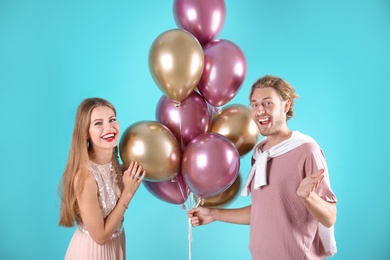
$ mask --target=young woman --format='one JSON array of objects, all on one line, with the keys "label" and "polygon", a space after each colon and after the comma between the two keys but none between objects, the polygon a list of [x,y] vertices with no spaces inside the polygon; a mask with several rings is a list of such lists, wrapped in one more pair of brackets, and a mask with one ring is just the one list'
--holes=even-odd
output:
[{"label": "young woman", "polygon": [[112,104],[106,100],[99,98],[89,98],[82,101],[77,110],[71,145],[68,160],[60,182],[61,198],[61,210],[59,226],[71,227],[76,224],[77,228],[67,249],[65,259],[126,259],[125,240],[125,235],[122,224],[124,219],[124,214],[146,174],[141,165],[133,161],[125,171],[118,162],[118,150],[117,146],[120,130],[120,126],[116,119],[116,111]]}]

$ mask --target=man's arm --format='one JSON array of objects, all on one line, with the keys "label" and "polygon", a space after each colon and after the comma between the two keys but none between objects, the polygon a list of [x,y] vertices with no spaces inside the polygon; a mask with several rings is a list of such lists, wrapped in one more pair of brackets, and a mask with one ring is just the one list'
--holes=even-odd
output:
[{"label": "man's arm", "polygon": [[330,227],[334,225],[336,221],[336,215],[337,211],[335,203],[325,201],[314,191],[318,186],[324,179],[324,170],[322,169],[316,173],[303,179],[297,191],[297,195],[301,198],[301,200],[311,215],[323,225],[326,227]]},{"label": "man's arm", "polygon": [[187,214],[190,219],[193,226],[205,225],[214,221],[218,221],[230,223],[239,224],[249,225],[250,223],[251,205],[241,208],[233,209],[211,208],[200,207],[189,210]]}]

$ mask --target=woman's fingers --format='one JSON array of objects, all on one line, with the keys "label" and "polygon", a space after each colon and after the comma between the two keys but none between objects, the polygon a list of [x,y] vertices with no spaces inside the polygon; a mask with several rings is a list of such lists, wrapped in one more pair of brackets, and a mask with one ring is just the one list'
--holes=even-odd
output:
[{"label": "woman's fingers", "polygon": [[129,166],[127,170],[123,173],[126,175],[132,180],[137,180],[140,182],[144,179],[146,175],[146,171],[143,168],[138,162],[134,161],[132,161]]}]

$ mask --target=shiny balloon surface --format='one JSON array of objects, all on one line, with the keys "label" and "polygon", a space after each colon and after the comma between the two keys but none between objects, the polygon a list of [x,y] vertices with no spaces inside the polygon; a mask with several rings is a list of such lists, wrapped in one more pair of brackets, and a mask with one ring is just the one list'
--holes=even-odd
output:
[{"label": "shiny balloon surface", "polygon": [[233,99],[241,87],[246,75],[247,67],[245,56],[239,47],[233,42],[226,40],[214,40],[203,47],[204,53],[204,69],[200,80],[197,87],[200,92],[207,102],[216,107],[224,105],[232,99]]},{"label": "shiny balloon surface", "polygon": [[180,170],[181,152],[180,147],[178,142],[172,133],[167,127],[160,123],[155,121],[145,121],[147,120],[137,122],[129,126],[122,135],[119,146],[120,156],[126,167],[129,167],[131,161],[137,161],[142,165],[146,172],[145,180],[152,181],[162,181],[174,178]]},{"label": "shiny balloon surface", "polygon": [[168,127],[172,132],[180,143],[182,143],[182,147],[184,147],[193,139],[197,136],[206,132],[209,130],[211,122],[211,111],[203,98],[194,90],[187,99],[184,100],[179,104],[165,96],[162,96],[159,101],[156,108],[156,120]]},{"label": "shiny balloon surface", "polygon": [[181,101],[188,97],[194,89],[199,81],[203,71],[204,59],[203,49],[198,41],[193,35],[186,31],[179,29],[173,29],[162,33],[156,38],[151,47],[149,53],[149,70],[155,82],[162,92],[171,99],[177,101]]},{"label": "shiny balloon surface", "polygon": [[142,181],[147,190],[153,195],[162,201],[174,204],[183,204],[187,200],[188,196],[188,187],[183,178],[180,172],[175,178],[166,180],[161,182],[156,182]]},{"label": "shiny balloon surface", "polygon": [[203,199],[203,205],[201,206],[208,207],[226,207],[232,203],[239,196],[241,183],[242,183],[241,175],[240,173],[232,185],[226,190],[219,194],[215,195],[215,196]]},{"label": "shiny balloon surface", "polygon": [[226,16],[226,8],[224,0],[175,0],[173,6],[174,19],[178,27],[186,30],[196,37],[203,46],[217,37],[219,35],[223,28]]},{"label": "shiny balloon surface", "polygon": [[223,136],[216,133],[206,133],[198,136],[189,143],[184,152],[182,159],[182,174],[190,190],[199,198],[205,198],[214,196],[226,190],[234,181],[238,175],[240,164],[240,159],[239,154],[233,143]]},{"label": "shiny balloon surface", "polygon": [[245,155],[254,147],[257,142],[260,135],[259,129],[254,121],[253,121],[250,108],[246,106],[239,104],[234,104],[221,108],[215,115],[212,122],[210,131],[213,132],[218,133],[228,138],[234,144],[238,151],[241,156]]}]

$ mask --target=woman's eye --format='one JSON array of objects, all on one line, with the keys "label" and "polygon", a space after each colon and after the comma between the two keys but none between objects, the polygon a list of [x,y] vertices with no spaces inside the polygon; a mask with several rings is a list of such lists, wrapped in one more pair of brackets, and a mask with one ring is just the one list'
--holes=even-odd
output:
[{"label": "woman's eye", "polygon": [[116,120],[116,118],[112,118],[111,117],[110,122],[115,122]]}]

